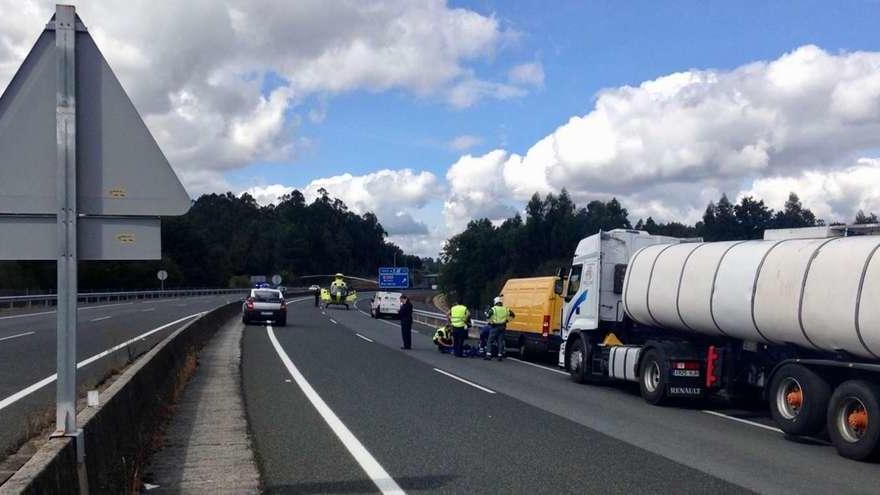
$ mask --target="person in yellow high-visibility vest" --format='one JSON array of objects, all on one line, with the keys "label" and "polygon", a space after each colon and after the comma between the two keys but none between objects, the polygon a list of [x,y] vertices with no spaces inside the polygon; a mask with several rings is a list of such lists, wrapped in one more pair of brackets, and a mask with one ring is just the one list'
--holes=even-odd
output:
[{"label": "person in yellow high-visibility vest", "polygon": [[486,312],[486,316],[490,325],[491,329],[484,356],[484,359],[489,360],[495,355],[501,362],[505,355],[505,336],[506,326],[509,320],[515,318],[514,312],[502,304],[503,300],[501,296],[494,298],[494,305]]},{"label": "person in yellow high-visibility vest", "polygon": [[466,306],[460,304],[456,304],[450,308],[448,315],[449,324],[452,328],[453,346],[453,355],[457,357],[463,357],[463,351],[464,343],[468,336],[468,328],[470,325],[470,313]]}]

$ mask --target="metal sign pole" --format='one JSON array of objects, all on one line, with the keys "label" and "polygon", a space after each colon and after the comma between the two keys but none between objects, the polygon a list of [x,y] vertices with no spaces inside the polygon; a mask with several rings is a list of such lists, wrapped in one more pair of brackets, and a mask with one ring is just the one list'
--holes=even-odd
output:
[{"label": "metal sign pole", "polygon": [[57,192],[58,206],[57,215],[58,243],[57,276],[57,361],[56,435],[76,435],[76,343],[77,321],[77,259],[76,128],[75,11],[73,6],[56,5],[55,30],[57,65],[56,131],[57,141]]}]

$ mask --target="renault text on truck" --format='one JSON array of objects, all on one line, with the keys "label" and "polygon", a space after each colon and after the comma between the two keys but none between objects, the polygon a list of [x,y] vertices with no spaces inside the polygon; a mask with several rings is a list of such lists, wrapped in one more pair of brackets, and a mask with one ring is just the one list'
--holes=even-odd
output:
[{"label": "renault text on truck", "polygon": [[732,397],[761,394],[768,401],[772,418],[787,435],[814,435],[825,429],[841,456],[863,460],[880,455],[880,240],[876,226],[841,226],[767,231],[763,240],[709,242],[650,235],[644,232],[618,229],[584,238],[578,245],[565,286],[560,362],[577,382],[620,380],[638,382],[643,399],[655,405],[671,400],[693,400],[716,394]]}]

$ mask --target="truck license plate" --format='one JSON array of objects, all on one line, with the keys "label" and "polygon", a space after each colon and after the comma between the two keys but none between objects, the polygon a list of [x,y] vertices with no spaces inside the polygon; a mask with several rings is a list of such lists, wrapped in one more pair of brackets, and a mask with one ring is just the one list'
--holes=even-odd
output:
[{"label": "truck license plate", "polygon": [[673,376],[680,377],[700,377],[700,370],[687,370],[673,369],[672,372]]},{"label": "truck license plate", "polygon": [[264,311],[260,313],[262,314],[260,315],[266,316],[270,316],[274,313],[270,312]]}]

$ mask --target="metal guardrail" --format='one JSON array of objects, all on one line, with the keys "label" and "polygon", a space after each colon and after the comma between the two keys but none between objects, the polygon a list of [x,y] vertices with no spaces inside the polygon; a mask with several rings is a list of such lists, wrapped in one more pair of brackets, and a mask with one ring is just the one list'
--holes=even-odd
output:
[{"label": "metal guardrail", "polygon": [[[187,289],[183,290],[158,290],[136,291],[80,293],[77,300],[81,302],[120,301],[135,299],[149,299],[231,294],[243,294],[251,289]],[[57,294],[43,294],[39,295],[0,296],[0,307],[12,308],[17,307],[30,307],[36,304],[46,306],[54,305],[57,299]]]}]

